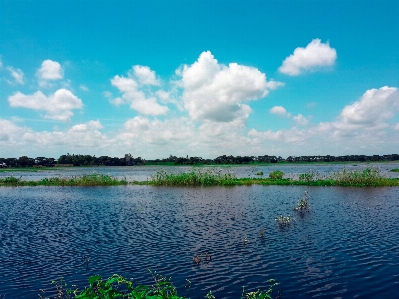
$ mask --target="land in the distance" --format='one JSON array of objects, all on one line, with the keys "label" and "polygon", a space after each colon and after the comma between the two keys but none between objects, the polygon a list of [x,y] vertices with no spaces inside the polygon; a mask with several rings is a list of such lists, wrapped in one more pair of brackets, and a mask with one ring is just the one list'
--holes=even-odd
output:
[{"label": "land in the distance", "polygon": [[266,165],[280,163],[299,163],[303,164],[314,163],[335,163],[374,162],[380,162],[399,161],[399,154],[377,155],[357,155],[335,156],[330,155],[322,156],[290,156],[284,159],[280,156],[271,156],[267,155],[259,156],[241,156],[223,155],[213,159],[205,159],[201,157],[179,157],[170,155],[168,158],[158,159],[144,159],[127,154],[123,158],[116,157],[102,156],[98,157],[89,155],[72,155],[68,154],[62,155],[57,159],[53,158],[40,157],[32,158],[25,156],[17,158],[0,158],[0,168],[9,170],[14,169],[22,169],[33,171],[40,169],[50,169],[54,167],[83,166],[111,166],[156,165],[168,166],[177,165],[234,165],[251,164]]}]

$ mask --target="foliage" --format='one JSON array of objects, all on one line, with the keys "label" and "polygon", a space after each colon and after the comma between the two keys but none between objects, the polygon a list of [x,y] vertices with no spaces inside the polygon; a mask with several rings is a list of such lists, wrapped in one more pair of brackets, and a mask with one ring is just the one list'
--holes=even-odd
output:
[{"label": "foliage", "polygon": [[[276,283],[274,279],[270,279],[268,283],[272,283],[267,291],[262,291],[258,289],[256,292],[246,292],[244,286],[243,289],[241,299],[272,299],[273,291],[273,287],[277,286],[279,284],[277,283]],[[281,298],[281,289],[278,293],[278,296],[275,298]]]},{"label": "foliage", "polygon": [[185,186],[198,186],[221,185],[232,185],[237,180],[235,176],[231,171],[223,172],[222,169],[218,170],[214,169],[194,169],[188,172],[176,173],[168,173],[163,170],[158,172],[152,176],[151,184],[158,185]]},{"label": "foliage", "polygon": [[263,171],[259,171],[261,172],[257,172],[256,175],[262,176],[264,174]]},{"label": "foliage", "polygon": [[399,168],[395,168],[393,169],[389,170],[392,172],[399,172]]},{"label": "foliage", "polygon": [[298,204],[294,207],[294,211],[299,212],[309,212],[310,206],[310,204],[308,202],[309,196],[307,191],[305,191],[303,196],[302,197],[297,203]]},{"label": "foliage", "polygon": [[11,177],[7,177],[3,179],[0,179],[0,186],[103,186],[124,185],[128,184],[127,179],[120,179],[114,178],[108,175],[98,174],[89,174],[91,175],[86,175],[67,178],[55,177],[49,178],[45,178],[39,181],[25,181]]},{"label": "foliage", "polygon": [[283,172],[279,170],[276,170],[274,171],[269,174],[269,178],[275,180],[281,180],[284,174]]},{"label": "foliage", "polygon": [[370,168],[368,167],[362,171],[357,170],[351,171],[344,169],[338,172],[335,172],[330,178],[335,181],[337,185],[348,186],[379,186],[388,185],[390,180],[382,175],[380,170],[375,168]]},{"label": "foliage", "polygon": [[[52,299],[112,299],[116,298],[127,299],[187,299],[186,294],[182,297],[178,295],[177,290],[171,281],[171,278],[168,279],[164,276],[158,274],[149,270],[154,280],[153,286],[140,285],[136,285],[132,282],[119,275],[115,274],[104,281],[100,275],[91,276],[88,281],[90,285],[81,291],[76,287],[73,289],[67,289],[67,284],[63,280],[51,282],[55,285],[57,295]],[[278,285],[273,278],[269,280],[270,285],[267,291],[246,292],[243,286],[242,299],[257,299],[272,298],[273,288]],[[217,299],[210,290],[205,297],[208,299]],[[187,292],[191,285],[190,281],[186,280],[185,288]],[[43,299],[51,299],[40,294],[39,297]],[[281,290],[277,298],[281,298]]]},{"label": "foliage", "polygon": [[290,215],[285,216],[281,215],[275,218],[275,219],[281,228],[284,228],[290,226],[291,223],[295,221],[295,219]]}]

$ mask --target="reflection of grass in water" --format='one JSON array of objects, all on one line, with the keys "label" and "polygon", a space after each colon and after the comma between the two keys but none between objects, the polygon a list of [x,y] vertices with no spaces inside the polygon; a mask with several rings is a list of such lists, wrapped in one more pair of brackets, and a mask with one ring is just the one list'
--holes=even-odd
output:
[{"label": "reflection of grass in water", "polygon": [[[155,282],[151,286],[141,285],[137,285],[133,282],[119,275],[115,274],[104,281],[99,274],[89,277],[89,286],[80,291],[77,287],[74,289],[67,289],[67,285],[63,280],[51,282],[55,287],[57,294],[53,299],[83,299],[106,298],[111,299],[115,298],[156,299],[185,299],[188,291],[191,286],[191,282],[186,279],[185,286],[186,292],[184,296],[179,296],[176,288],[169,277],[169,279],[163,276],[149,270]],[[270,285],[267,291],[262,291],[258,289],[256,292],[247,292],[243,286],[241,298],[254,299],[273,298],[273,288],[278,285],[273,279],[268,280]],[[210,290],[204,298],[211,299],[216,299],[215,295]],[[39,294],[39,298],[44,299],[48,298]],[[276,298],[281,298],[281,290]]]}]

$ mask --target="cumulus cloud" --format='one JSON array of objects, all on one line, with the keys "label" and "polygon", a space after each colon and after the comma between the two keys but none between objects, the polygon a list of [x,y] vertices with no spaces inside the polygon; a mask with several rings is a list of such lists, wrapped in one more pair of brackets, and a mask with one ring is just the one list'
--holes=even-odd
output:
[{"label": "cumulus cloud", "polygon": [[130,76],[133,76],[137,78],[138,82],[144,85],[160,85],[160,83],[156,76],[155,72],[151,70],[148,66],[135,65],[134,67],[133,65],[133,73],[129,73]]},{"label": "cumulus cloud", "polygon": [[295,49],[293,54],[292,54],[284,60],[282,65],[279,69],[280,72],[291,76],[295,76],[299,75],[305,71],[314,69],[326,66],[330,66],[334,64],[337,57],[336,50],[330,47],[329,43],[321,43],[321,39],[314,39],[305,48],[299,47]]},{"label": "cumulus cloud", "polygon": [[103,127],[99,120],[91,120],[85,123],[75,125],[64,130],[55,129],[52,131],[35,131],[28,127],[17,126],[14,122],[0,118],[0,157],[17,157],[22,155],[35,156],[47,156],[54,157],[54,152],[64,152],[65,150],[82,152],[97,154],[106,148],[104,153],[108,153],[112,146],[110,138],[100,132]]},{"label": "cumulus cloud", "polygon": [[82,100],[77,97],[70,91],[65,89],[58,89],[55,93],[48,96],[44,95],[41,91],[38,91],[32,95],[26,95],[20,92],[18,92],[8,98],[11,107],[20,107],[32,109],[37,110],[42,110],[46,112],[45,118],[63,121],[68,121],[73,115],[72,109],[81,109],[83,106]]},{"label": "cumulus cloud", "polygon": [[138,82],[132,78],[128,78],[121,76],[116,75],[111,81],[112,85],[119,89],[123,96],[111,100],[111,103],[118,105],[125,104],[129,104],[131,108],[143,114],[156,116],[157,115],[162,115],[166,114],[169,110],[167,106],[160,105],[155,97],[147,97],[144,91],[140,90]]},{"label": "cumulus cloud", "polygon": [[287,112],[285,108],[282,106],[275,106],[270,109],[270,113],[275,114],[282,116],[287,116]]},{"label": "cumulus cloud", "polygon": [[345,106],[340,115],[337,125],[356,128],[359,127],[377,127],[382,125],[386,125],[386,121],[399,112],[399,89],[392,87],[385,86],[379,89],[373,89],[367,90],[359,100],[350,105]]},{"label": "cumulus cloud", "polygon": [[58,80],[63,78],[63,75],[64,71],[59,63],[55,61],[49,59],[43,61],[40,68],[37,73],[38,77],[43,80]]},{"label": "cumulus cloud", "polygon": [[8,66],[7,69],[10,73],[13,78],[14,78],[14,82],[8,81],[8,80],[6,81],[10,84],[18,84],[23,85],[24,83],[24,74],[22,70],[20,69],[16,69],[10,66]]},{"label": "cumulus cloud", "polygon": [[193,119],[202,121],[207,120],[223,122],[228,122],[247,115],[251,112],[249,106],[242,103],[251,100],[257,100],[264,97],[268,94],[268,88],[272,89],[278,87],[281,83],[272,83],[266,81],[266,75],[255,68],[234,63],[231,63],[227,66],[219,63],[209,51],[202,53],[196,62],[191,65],[184,65],[182,69],[175,72],[182,77],[179,84],[183,89],[183,100],[185,108]]},{"label": "cumulus cloud", "polygon": [[298,114],[298,115],[293,117],[293,119],[297,124],[302,126],[306,126],[309,122],[308,118],[304,117],[302,114]]}]

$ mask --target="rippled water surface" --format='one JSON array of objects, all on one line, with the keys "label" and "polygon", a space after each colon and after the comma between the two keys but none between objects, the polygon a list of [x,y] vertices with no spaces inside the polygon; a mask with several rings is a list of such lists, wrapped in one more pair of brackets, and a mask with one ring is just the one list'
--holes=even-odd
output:
[{"label": "rippled water surface", "polygon": [[[120,186],[116,187],[34,187],[0,188],[0,294],[7,298],[38,298],[39,289],[47,289],[47,296],[51,295],[51,280],[63,277],[71,285],[86,286],[88,276],[99,273],[105,277],[117,273],[142,283],[152,283],[147,268],[172,278],[180,293],[184,295],[184,282],[187,278],[193,283],[186,296],[202,299],[210,289],[219,298],[240,298],[243,285],[252,290],[267,288],[267,280],[273,278],[277,280],[285,298],[396,298],[399,293],[399,188],[362,188],[274,186],[183,188],[140,186]],[[289,229],[280,229],[274,220],[276,215],[292,213],[292,208],[306,190],[310,193],[311,212],[302,217],[295,215],[296,221]],[[196,265],[192,262],[194,255],[209,252],[213,261]],[[262,240],[258,234],[263,226],[266,234]],[[91,261],[86,265],[84,256],[89,257]],[[246,236],[250,242],[242,242]]]}]

